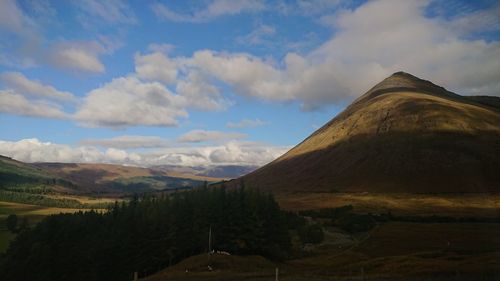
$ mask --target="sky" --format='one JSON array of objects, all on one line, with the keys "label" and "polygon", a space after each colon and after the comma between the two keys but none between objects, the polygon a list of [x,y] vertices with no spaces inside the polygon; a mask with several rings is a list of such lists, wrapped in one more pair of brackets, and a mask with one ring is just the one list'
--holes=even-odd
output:
[{"label": "sky", "polygon": [[235,0],[161,1],[83,0],[54,1],[42,0],[0,0],[0,154],[28,162],[66,162],[111,163],[142,166],[167,165],[263,165],[284,153],[331,119],[357,97],[394,72],[405,71],[464,95],[500,95],[500,2],[493,0],[476,1],[460,0],[368,0],[291,0],[287,1]]}]

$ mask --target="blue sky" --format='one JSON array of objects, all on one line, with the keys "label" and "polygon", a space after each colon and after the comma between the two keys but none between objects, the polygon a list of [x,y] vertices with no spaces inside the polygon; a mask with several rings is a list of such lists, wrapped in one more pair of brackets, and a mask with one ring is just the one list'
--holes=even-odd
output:
[{"label": "blue sky", "polygon": [[24,161],[85,162],[104,162],[148,166],[162,164],[189,165],[217,165],[221,164],[262,165],[283,153],[332,118],[354,99],[391,73],[403,70],[432,81],[460,94],[500,95],[500,5],[494,1],[446,0],[442,1],[392,0],[366,1],[313,0],[267,1],[252,0],[156,1],[87,0],[77,1],[24,1],[2,0],[0,7],[0,153]]}]

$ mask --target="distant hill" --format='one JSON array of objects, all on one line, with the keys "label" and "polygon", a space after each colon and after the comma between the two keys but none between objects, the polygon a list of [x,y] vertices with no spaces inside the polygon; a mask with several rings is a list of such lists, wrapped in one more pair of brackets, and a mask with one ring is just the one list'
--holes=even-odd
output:
[{"label": "distant hill", "polygon": [[[481,192],[500,192],[500,98],[483,96],[460,96],[430,82],[403,72],[398,72],[382,81],[356,100],[342,112],[302,142],[274,161],[242,178],[246,185],[276,192],[397,192],[424,193]],[[227,184],[239,185],[240,179]]]},{"label": "distant hill", "polygon": [[203,177],[208,177],[220,179],[230,179],[240,177],[255,170],[259,167],[257,166],[227,165],[197,166],[190,167],[190,166],[163,165],[162,165],[152,167],[152,169],[164,171],[170,173],[178,173]]},{"label": "distant hill", "polygon": [[140,167],[127,166],[108,164],[68,163],[34,163],[33,165],[39,168],[57,175],[74,183],[79,186],[93,188],[93,192],[116,193],[126,193],[145,192],[159,190],[175,189],[200,186],[205,181],[211,182],[221,180],[217,178],[206,177],[176,172],[170,172]]},{"label": "distant hill", "polygon": [[102,195],[119,196],[127,194],[155,191],[178,189],[201,186],[205,181],[210,182],[220,181],[220,178],[202,176],[172,171],[165,171],[154,169],[126,166],[106,164],[56,163],[25,163],[0,155],[0,191],[19,192],[39,194],[44,193],[82,195]]}]

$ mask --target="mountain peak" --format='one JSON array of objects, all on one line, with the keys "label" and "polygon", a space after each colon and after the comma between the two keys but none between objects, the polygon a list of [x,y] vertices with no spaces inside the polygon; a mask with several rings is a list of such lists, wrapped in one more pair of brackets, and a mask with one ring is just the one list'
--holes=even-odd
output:
[{"label": "mountain peak", "polygon": [[360,101],[369,99],[374,98],[382,94],[393,92],[416,92],[435,95],[436,96],[454,96],[456,95],[448,91],[443,87],[437,85],[427,80],[422,79],[409,73],[400,71],[394,73],[377,84],[366,93],[356,101]]}]

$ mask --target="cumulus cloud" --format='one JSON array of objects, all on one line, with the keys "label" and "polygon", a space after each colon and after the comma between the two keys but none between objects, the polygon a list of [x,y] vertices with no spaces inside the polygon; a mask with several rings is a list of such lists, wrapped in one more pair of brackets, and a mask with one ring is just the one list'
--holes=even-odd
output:
[{"label": "cumulus cloud", "polygon": [[246,119],[246,118],[241,120],[238,122],[228,122],[226,125],[226,127],[231,128],[242,128],[255,127],[262,126],[268,124],[268,122],[263,121],[257,118],[258,119]]},{"label": "cumulus cloud", "polygon": [[277,158],[290,149],[290,147],[282,146],[272,146],[260,143],[248,142],[233,140],[219,145],[213,146],[183,147],[174,147],[165,149],[148,155],[143,157],[148,166],[159,165],[207,166],[212,165],[237,165],[260,166],[265,164]]},{"label": "cumulus cloud", "polygon": [[205,111],[217,111],[225,109],[233,103],[222,96],[218,88],[209,82],[207,77],[202,74],[198,71],[190,70],[184,78],[177,81],[176,90],[177,94],[183,97],[185,102],[185,106]]},{"label": "cumulus cloud", "polygon": [[49,52],[48,57],[49,61],[57,67],[92,73],[105,73],[105,65],[100,61],[99,56],[109,51],[102,45],[96,41],[62,41],[54,44]]},{"label": "cumulus cloud", "polygon": [[151,80],[157,80],[163,82],[167,84],[171,84],[175,82],[177,77],[177,63],[162,53],[158,52],[155,52],[150,54],[145,55],[137,54],[135,56],[135,70],[137,74],[140,78]]},{"label": "cumulus cloud", "polygon": [[92,146],[80,146],[74,147],[69,145],[57,144],[49,142],[43,142],[35,138],[36,139],[24,139],[17,141],[0,141],[0,154],[25,162],[55,162],[78,163],[105,163],[124,164],[142,166],[167,165],[197,166],[224,165],[247,165],[252,166],[265,164],[273,160],[281,155],[289,149],[289,147],[281,147],[271,146],[259,143],[232,141],[216,146],[188,147],[179,147],[167,148],[152,152],[132,153],[122,149],[110,148],[102,151]]},{"label": "cumulus cloud", "polygon": [[156,126],[176,126],[178,123],[177,118],[188,116],[187,112],[182,108],[183,101],[180,97],[171,93],[168,89],[158,82],[143,82],[135,77],[130,76],[115,79],[99,88],[93,90],[85,97],[82,105],[75,114],[75,118],[84,125],[89,126],[122,127],[139,125]]},{"label": "cumulus cloud", "polygon": [[254,12],[262,10],[265,8],[264,2],[260,0],[212,0],[207,6],[187,14],[178,13],[170,9],[170,8],[163,4],[158,3],[152,6],[152,8],[157,17],[161,19],[177,22],[184,22],[199,23],[209,21],[221,16],[232,15],[243,13]]},{"label": "cumulus cloud", "polygon": [[149,136],[127,135],[104,139],[86,139],[79,142],[80,144],[90,146],[99,146],[111,148],[127,149],[136,148],[152,148],[165,147],[169,145],[169,141],[155,136]]},{"label": "cumulus cloud", "polygon": [[76,97],[72,94],[64,91],[60,91],[49,85],[42,84],[41,82],[35,80],[31,80],[22,74],[18,72],[7,72],[0,74],[0,80],[9,88],[19,93],[36,97],[53,99],[65,101],[74,101]]},{"label": "cumulus cloud", "polygon": [[[339,30],[334,37],[309,55],[308,60],[320,67],[327,64],[336,74],[338,84],[344,86],[352,95],[363,91],[385,76],[398,70],[404,70],[465,94],[475,93],[490,94],[498,93],[500,84],[493,74],[500,72],[500,65],[493,60],[500,53],[500,44],[496,42],[487,42],[483,40],[471,40],[463,39],[463,34],[452,28],[444,19],[424,17],[424,11],[429,1],[409,1],[382,0],[369,2],[352,11],[346,11],[338,15],[335,25]],[[386,16],[387,10],[391,10],[391,17]]]},{"label": "cumulus cloud", "polygon": [[133,153],[128,153],[122,150],[114,149],[109,149],[103,152],[94,147],[86,146],[73,147],[68,145],[58,144],[47,142],[43,142],[35,138],[31,139],[24,139],[17,141],[0,141],[0,154],[4,155],[23,162],[52,162],[75,163],[99,163],[136,164],[140,162],[140,155]]},{"label": "cumulus cloud", "polygon": [[200,142],[215,141],[219,141],[233,139],[239,139],[244,138],[248,135],[244,134],[235,132],[209,131],[205,130],[193,130],[189,132],[184,134],[178,138],[178,142],[188,142],[195,143]]},{"label": "cumulus cloud", "polygon": [[69,115],[62,111],[60,106],[56,104],[41,100],[27,100],[24,96],[19,94],[12,90],[0,90],[0,112],[7,113],[15,115],[28,116],[48,118],[63,119],[69,118]]}]

